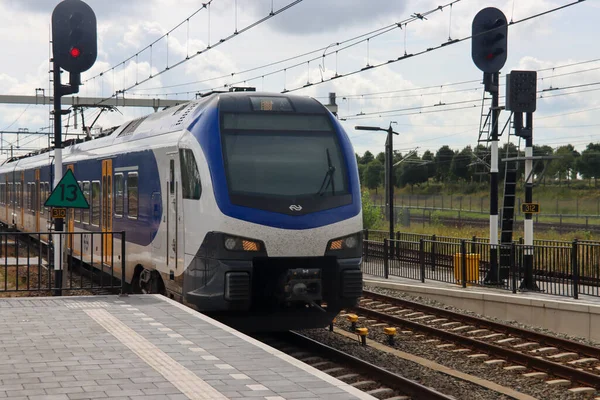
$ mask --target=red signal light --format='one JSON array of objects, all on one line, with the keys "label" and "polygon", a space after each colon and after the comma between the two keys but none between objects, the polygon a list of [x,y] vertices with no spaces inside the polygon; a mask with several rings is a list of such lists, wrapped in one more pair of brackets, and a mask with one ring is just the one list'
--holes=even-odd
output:
[{"label": "red signal light", "polygon": [[81,54],[81,50],[78,48],[76,47],[72,47],[70,51],[70,56],[73,58],[78,58]]},{"label": "red signal light", "polygon": [[492,53],[488,53],[486,56],[487,61],[488,60],[492,60],[495,56],[496,55]]}]

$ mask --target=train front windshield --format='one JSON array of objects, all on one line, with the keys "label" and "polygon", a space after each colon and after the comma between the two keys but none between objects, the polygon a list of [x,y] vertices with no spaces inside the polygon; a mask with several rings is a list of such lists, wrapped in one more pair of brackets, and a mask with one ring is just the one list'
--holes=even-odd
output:
[{"label": "train front windshield", "polygon": [[291,214],[312,212],[347,204],[351,201],[348,185],[347,168],[338,138],[327,115],[270,114],[252,113],[224,113],[221,124],[222,142],[229,193],[232,203],[250,207]]}]

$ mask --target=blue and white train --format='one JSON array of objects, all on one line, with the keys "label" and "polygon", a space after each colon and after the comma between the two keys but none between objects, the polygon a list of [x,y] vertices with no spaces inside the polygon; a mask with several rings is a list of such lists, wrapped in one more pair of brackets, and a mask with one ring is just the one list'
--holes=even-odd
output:
[{"label": "blue and white train", "polygon": [[[216,93],[125,123],[103,137],[72,144],[63,150],[63,167],[72,169],[90,205],[90,209],[71,211],[64,229],[77,232],[108,232],[126,231],[126,279],[136,293],[161,293],[244,329],[294,329],[326,326],[342,308],[354,305],[362,292],[361,254],[362,242],[362,215],[358,170],[352,144],[338,121],[322,104],[312,98],[250,91]],[[0,167],[0,221],[25,232],[41,232],[49,226],[49,211],[43,205],[51,190],[53,151],[9,161]],[[76,235],[68,244],[73,255],[89,262],[93,252],[95,261],[104,253],[104,263],[120,277],[121,263],[119,249],[121,244],[118,239],[91,244],[85,235]]]}]

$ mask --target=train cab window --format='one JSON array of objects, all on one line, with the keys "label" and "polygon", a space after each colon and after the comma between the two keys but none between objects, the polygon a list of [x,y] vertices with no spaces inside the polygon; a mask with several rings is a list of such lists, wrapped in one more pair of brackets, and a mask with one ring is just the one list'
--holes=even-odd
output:
[{"label": "train cab window", "polygon": [[114,197],[115,201],[114,208],[114,213],[115,217],[119,217],[119,218],[123,216],[124,206],[124,178],[123,174],[119,173],[114,175]]},{"label": "train cab window", "polygon": [[135,173],[129,173],[127,177],[127,195],[128,199],[127,204],[127,213],[129,218],[136,219],[138,218],[138,176],[137,172]]},{"label": "train cab window", "polygon": [[[86,199],[90,205],[90,208],[92,205],[90,201],[90,183],[89,181],[85,181],[84,183],[83,181],[83,192]],[[90,210],[88,209],[83,209],[82,212],[82,222],[85,224],[89,224],[90,220]]]},{"label": "train cab window", "polygon": [[1,183],[0,186],[0,203],[4,205],[6,204],[6,185],[5,183]]},{"label": "train cab window", "polygon": [[91,206],[92,210],[92,219],[91,224],[95,226],[100,226],[100,218],[101,214],[100,205],[101,192],[100,187],[100,181],[92,181],[92,186],[91,190],[92,192],[92,202]]},{"label": "train cab window", "polygon": [[184,199],[199,199],[201,194],[201,183],[197,164],[193,153],[191,149],[180,149],[179,153],[180,155],[180,162],[182,178],[182,195]]}]

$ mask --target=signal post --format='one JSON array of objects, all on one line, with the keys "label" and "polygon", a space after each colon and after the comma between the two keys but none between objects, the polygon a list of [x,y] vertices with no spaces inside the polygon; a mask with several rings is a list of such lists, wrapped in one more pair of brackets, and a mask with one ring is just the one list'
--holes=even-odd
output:
[{"label": "signal post", "polygon": [[506,62],[507,56],[507,42],[508,28],[506,16],[499,9],[492,7],[483,9],[474,17],[472,25],[472,59],[475,64],[484,74],[483,78],[485,91],[489,92],[492,96],[491,117],[492,128],[491,133],[490,198],[490,270],[484,281],[487,284],[499,284],[501,280],[498,264],[498,147],[498,121],[500,116],[499,97],[499,72]]},{"label": "signal post", "polygon": [[[64,0],[55,7],[52,16],[52,33],[54,100],[54,186],[53,190],[59,187],[62,176],[62,115],[68,114],[68,111],[63,111],[61,105],[61,96],[78,93],[81,82],[80,74],[93,66],[97,57],[97,30],[95,13],[86,3],[80,0]],[[61,291],[63,279],[62,272],[62,257],[63,249],[56,248],[61,242],[61,233],[63,229],[63,218],[54,218],[54,230],[59,233],[53,234],[55,283],[56,287],[55,295],[61,295]],[[69,72],[69,85],[61,85],[61,68]]]},{"label": "signal post", "polygon": [[[524,226],[524,240],[525,244],[523,260],[525,275],[519,289],[524,290],[539,290],[533,279],[533,255],[534,251],[533,240],[533,213],[539,212],[539,205],[533,203],[533,146],[532,142],[533,136],[533,114],[536,110],[537,84],[537,71],[512,71],[506,78],[506,109],[513,111],[515,135],[525,139],[526,144],[525,155],[525,203],[521,209],[525,215]],[[523,116],[524,112],[526,117],[525,124],[523,126]]]}]

